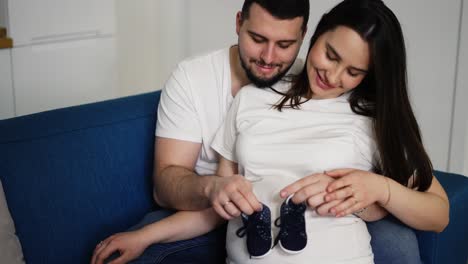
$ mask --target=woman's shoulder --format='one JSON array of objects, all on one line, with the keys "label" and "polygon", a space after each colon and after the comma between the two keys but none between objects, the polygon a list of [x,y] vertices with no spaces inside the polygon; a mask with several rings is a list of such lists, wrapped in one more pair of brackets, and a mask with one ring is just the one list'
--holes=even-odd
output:
[{"label": "woman's shoulder", "polygon": [[249,84],[241,88],[239,92],[237,93],[236,97],[249,98],[253,100],[268,101],[272,99],[278,100],[278,96],[279,97],[283,96],[282,93],[287,91],[287,87],[285,86],[290,85],[284,83],[281,81],[271,87],[267,87],[261,88],[258,87],[253,84]]}]

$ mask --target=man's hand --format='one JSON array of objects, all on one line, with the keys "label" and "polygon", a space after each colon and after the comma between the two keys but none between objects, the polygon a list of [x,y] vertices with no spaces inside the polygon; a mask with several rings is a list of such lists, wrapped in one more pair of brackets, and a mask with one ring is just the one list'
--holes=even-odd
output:
[{"label": "man's hand", "polygon": [[213,181],[208,191],[208,195],[215,211],[224,219],[229,220],[239,216],[242,213],[250,215],[256,211],[261,211],[262,205],[257,199],[253,192],[251,183],[241,175],[235,174],[236,175],[222,177],[220,176],[213,176]]}]

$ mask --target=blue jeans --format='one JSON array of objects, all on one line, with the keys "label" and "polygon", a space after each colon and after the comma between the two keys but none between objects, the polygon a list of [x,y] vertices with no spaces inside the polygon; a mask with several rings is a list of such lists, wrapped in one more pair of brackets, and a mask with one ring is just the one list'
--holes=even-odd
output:
[{"label": "blue jeans", "polygon": [[[225,263],[226,252],[225,251],[225,235],[226,229],[225,226],[202,236],[193,239],[163,244],[154,244],[147,248],[139,258],[131,262],[133,264],[158,264],[181,263],[188,264],[201,263],[205,264],[218,263]],[[417,238],[413,230],[404,225],[391,215],[381,220],[367,224],[371,238],[371,244],[374,252],[375,264],[421,264]],[[164,218],[172,214],[174,211],[163,210],[160,210],[150,213],[138,224],[129,230],[134,230]]]},{"label": "blue jeans", "polygon": [[402,263],[413,264],[422,264],[417,237],[414,231],[394,217],[390,215],[383,219],[375,222],[367,223],[368,230],[371,236],[371,244],[373,251],[375,264],[398,264]]}]

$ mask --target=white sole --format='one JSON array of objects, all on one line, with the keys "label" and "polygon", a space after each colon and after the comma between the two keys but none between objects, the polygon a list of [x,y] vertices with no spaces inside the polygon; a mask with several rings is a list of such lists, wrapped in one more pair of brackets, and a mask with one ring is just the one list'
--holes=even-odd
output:
[{"label": "white sole", "polygon": [[293,251],[286,249],[282,246],[281,241],[278,242],[280,243],[278,243],[282,250],[289,254],[293,255],[296,254],[301,253],[305,248],[304,246],[304,249],[297,251]]}]

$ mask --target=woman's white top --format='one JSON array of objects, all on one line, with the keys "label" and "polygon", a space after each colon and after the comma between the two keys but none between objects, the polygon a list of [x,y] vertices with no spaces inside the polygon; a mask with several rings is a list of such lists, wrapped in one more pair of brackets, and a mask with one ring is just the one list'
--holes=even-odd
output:
[{"label": "woman's white top", "polygon": [[[278,103],[283,96],[269,89],[260,89],[253,86],[243,87],[234,100],[223,124],[220,128],[211,147],[225,158],[238,163],[240,173],[253,183],[254,192],[259,200],[270,208],[271,212],[273,241],[279,230],[273,223],[278,216],[283,199],[278,195],[281,189],[305,176],[333,169],[348,168],[371,170],[374,164],[376,149],[371,120],[367,117],[353,113],[348,102],[349,93],[333,99],[310,100],[300,105],[300,109],[283,108],[281,112],[273,108],[274,104]],[[321,264],[327,263],[366,264],[373,263],[373,255],[370,243],[370,237],[365,222],[352,214],[342,218],[318,216],[312,208],[308,208],[305,213],[306,229],[308,240],[306,248],[300,254],[290,255],[277,246],[266,257],[259,259],[250,259],[246,246],[246,238],[238,238],[235,231],[243,225],[240,217],[229,222],[226,243],[229,263],[292,263],[296,264],[307,263]],[[284,92],[290,87],[290,83],[281,81],[273,87],[278,91]]]}]

